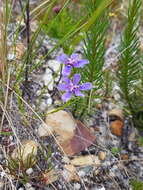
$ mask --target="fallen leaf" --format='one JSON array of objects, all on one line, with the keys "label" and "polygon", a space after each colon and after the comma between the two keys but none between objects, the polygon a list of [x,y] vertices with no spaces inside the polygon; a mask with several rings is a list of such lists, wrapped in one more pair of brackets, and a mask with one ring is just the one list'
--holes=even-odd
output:
[{"label": "fallen leaf", "polygon": [[97,156],[93,155],[90,155],[86,156],[80,156],[76,158],[75,157],[72,161],[71,159],[71,164],[77,166],[83,166],[92,165],[99,166],[101,163]]},{"label": "fallen leaf", "polygon": [[64,166],[64,170],[63,170],[62,174],[64,178],[67,182],[74,181],[80,181],[79,177],[76,170],[75,166],[74,166],[70,164]]},{"label": "fallen leaf", "polygon": [[53,169],[49,171],[49,172],[41,174],[43,175],[42,181],[47,185],[52,183],[58,180],[59,176],[57,172]]},{"label": "fallen leaf", "polygon": [[25,47],[23,43],[18,43],[16,46],[16,57],[17,59],[21,59],[24,54]]},{"label": "fallen leaf", "polygon": [[116,121],[111,122],[110,127],[112,134],[113,134],[117,136],[122,136],[123,132],[123,128],[124,124],[123,121],[119,120],[114,120]]},{"label": "fallen leaf", "polygon": [[95,135],[93,135],[90,131],[82,122],[78,121],[77,122],[76,130],[74,132],[74,136],[70,140],[64,141],[61,145],[64,151],[67,155],[72,156],[77,153],[82,152],[80,151],[84,150],[91,145],[92,145],[95,140]]}]

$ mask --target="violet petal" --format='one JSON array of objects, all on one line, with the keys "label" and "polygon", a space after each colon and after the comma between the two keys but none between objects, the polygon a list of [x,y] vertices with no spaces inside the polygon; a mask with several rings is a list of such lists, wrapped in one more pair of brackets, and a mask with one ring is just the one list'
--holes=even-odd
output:
[{"label": "violet petal", "polygon": [[80,92],[81,91],[77,88],[73,90],[75,91],[74,92],[76,96],[79,96],[84,97],[84,94]]},{"label": "violet petal", "polygon": [[88,62],[90,61],[86,60],[82,59],[84,60],[80,60],[75,63],[74,62],[74,67],[79,68],[81,67],[82,68],[85,66],[83,65],[90,63]]},{"label": "violet petal", "polygon": [[61,91],[65,91],[68,90],[68,84],[67,84],[62,83],[58,85],[58,89]]},{"label": "violet petal", "polygon": [[79,87],[80,90],[90,90],[92,88],[92,84],[89,82],[85,83],[84,83],[81,85]]},{"label": "violet petal", "polygon": [[71,98],[72,94],[73,93],[69,91],[65,93],[62,95],[62,99],[65,103],[66,102]]},{"label": "violet petal", "polygon": [[76,61],[77,59],[78,61],[79,55],[77,53],[73,53],[70,57],[72,59]]},{"label": "violet petal", "polygon": [[60,63],[64,63],[68,60],[68,56],[67,55],[63,53],[64,54],[62,54],[57,57],[57,61],[62,62]]},{"label": "violet petal", "polygon": [[71,81],[68,77],[69,76],[64,76],[62,77],[62,81],[63,81],[68,84],[72,82]]},{"label": "violet petal", "polygon": [[67,65],[66,65],[63,70],[62,72],[63,76],[67,76],[70,75],[72,67],[73,66]]},{"label": "violet petal", "polygon": [[81,78],[81,75],[79,74],[75,74],[73,77],[73,83],[74,85],[78,84]]}]

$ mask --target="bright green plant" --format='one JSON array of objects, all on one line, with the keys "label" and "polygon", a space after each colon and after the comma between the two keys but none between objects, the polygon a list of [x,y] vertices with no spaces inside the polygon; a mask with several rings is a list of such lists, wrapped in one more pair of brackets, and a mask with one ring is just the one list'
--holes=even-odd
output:
[{"label": "bright green plant", "polygon": [[[84,43],[84,54],[86,59],[89,60],[89,64],[86,65],[85,68],[80,70],[82,76],[83,82],[88,81],[92,83],[93,87],[87,94],[87,98],[79,100],[79,105],[81,106],[75,105],[77,106],[76,110],[80,113],[80,117],[83,117],[85,113],[90,112],[94,102],[93,100],[98,97],[102,98],[101,97],[101,93],[100,95],[98,91],[99,90],[103,87],[103,70],[105,51],[105,40],[107,35],[108,21],[108,7],[97,19],[94,23],[90,28],[88,32],[86,32]],[[86,3],[87,12],[89,19],[95,11],[96,10],[97,10],[99,6],[100,8],[101,2],[100,0],[87,0]],[[80,108],[80,112],[78,108],[78,106]]]},{"label": "bright green plant", "polygon": [[130,183],[131,185],[133,190],[142,190],[143,188],[143,182],[135,179],[136,180],[131,180]]},{"label": "bright green plant", "polygon": [[119,152],[120,154],[121,148],[116,147],[112,147],[111,149],[111,153],[114,155],[117,155]]},{"label": "bright green plant", "polygon": [[121,42],[120,52],[121,54],[119,61],[119,74],[118,74],[120,86],[124,97],[128,104],[129,108],[131,112],[134,112],[132,105],[132,104],[130,101],[130,93],[133,88],[134,83],[139,77],[140,62],[139,45],[139,38],[137,34],[139,29],[139,25],[138,21],[139,17],[139,11],[141,4],[141,0],[134,0],[132,1],[128,1],[130,2],[128,10],[127,24],[125,28],[125,29]]},{"label": "bright green plant", "polygon": [[[141,0],[129,0],[128,14],[127,15],[126,24],[124,32],[121,40],[120,49],[120,55],[119,62],[118,67],[119,65],[118,74],[118,78],[121,90],[122,96],[126,102],[127,104],[127,108],[133,116],[134,117],[135,116],[137,111],[135,107],[134,108],[134,103],[138,98],[135,94],[135,90],[137,85],[137,81],[138,83],[140,79],[140,71],[142,70],[141,65],[141,58],[140,51],[139,47],[140,47],[138,32],[139,32],[139,20],[140,16]],[[135,122],[135,117],[134,120]]]}]

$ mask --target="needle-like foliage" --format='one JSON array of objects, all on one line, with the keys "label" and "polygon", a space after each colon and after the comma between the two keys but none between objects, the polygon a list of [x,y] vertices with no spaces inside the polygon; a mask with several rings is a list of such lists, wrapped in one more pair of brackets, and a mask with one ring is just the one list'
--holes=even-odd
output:
[{"label": "needle-like foliage", "polygon": [[[87,104],[89,109],[92,105],[90,105],[94,102],[92,100],[99,95],[97,92],[97,90],[101,89],[103,85],[103,78],[102,73],[104,63],[105,47],[106,34],[108,25],[108,9],[106,9],[98,18],[91,28],[90,29],[86,34],[86,40],[84,41],[85,49],[84,47],[85,58],[89,60],[89,64],[84,68],[84,71],[82,71],[82,76],[83,80],[91,82],[93,86],[93,88],[88,94],[88,96],[85,110],[87,110]],[[88,13],[89,18],[90,17],[100,4],[102,2],[99,0],[88,0],[86,4]]]},{"label": "needle-like foliage", "polygon": [[128,14],[127,17],[126,24],[123,36],[121,40],[120,49],[119,67],[118,73],[118,77],[120,86],[122,93],[122,94],[128,105],[128,107],[132,114],[134,113],[134,109],[131,100],[131,96],[130,98],[131,93],[134,89],[135,83],[139,78],[139,75],[141,63],[139,47],[140,46],[138,34],[139,28],[139,19],[141,3],[141,0],[129,0]]}]

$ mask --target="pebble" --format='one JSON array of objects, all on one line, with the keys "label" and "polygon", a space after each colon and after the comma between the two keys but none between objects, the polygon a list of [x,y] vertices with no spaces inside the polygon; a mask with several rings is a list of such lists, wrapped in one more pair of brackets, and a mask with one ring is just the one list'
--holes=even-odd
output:
[{"label": "pebble", "polygon": [[41,111],[45,111],[45,110],[47,107],[47,105],[45,101],[43,103],[42,101],[39,107]]},{"label": "pebble", "polygon": [[52,99],[50,98],[49,97],[46,101],[46,102],[49,107],[52,103]]},{"label": "pebble", "polygon": [[53,78],[52,74],[48,73],[45,73],[42,78],[42,80],[45,86],[49,85],[53,80]]},{"label": "pebble", "polygon": [[50,74],[51,75],[52,74],[52,70],[48,68],[46,68],[45,74]]},{"label": "pebble", "polygon": [[26,170],[26,174],[31,175],[33,173],[33,169],[31,168],[30,168]]},{"label": "pebble", "polygon": [[41,90],[37,90],[36,95],[39,96],[41,95]]},{"label": "pebble", "polygon": [[75,183],[74,185],[74,189],[77,190],[78,190],[82,187],[81,186],[79,183]]},{"label": "pebble", "polygon": [[26,190],[22,187],[21,187],[17,190]]},{"label": "pebble", "polygon": [[83,177],[87,174],[85,172],[81,170],[81,171],[78,172],[79,177]]},{"label": "pebble", "polygon": [[49,60],[48,63],[49,67],[50,67],[56,72],[58,72],[60,69],[60,63],[58,61],[54,60]]},{"label": "pebble", "polygon": [[26,190],[35,190],[35,188],[33,187],[31,187]]},{"label": "pebble", "polygon": [[54,83],[53,78],[50,83],[48,84],[48,88],[51,92],[52,91],[54,86]]},{"label": "pebble", "polygon": [[15,55],[16,54],[8,54],[7,59],[10,61],[14,60],[16,58]]},{"label": "pebble", "polygon": [[29,188],[33,186],[29,183],[26,183],[25,186],[27,188]]},{"label": "pebble", "polygon": [[1,190],[4,186],[4,183],[1,179],[0,181],[0,188]]},{"label": "pebble", "polygon": [[4,157],[3,154],[0,154],[0,159],[1,161]]},{"label": "pebble", "polygon": [[106,157],[106,153],[102,151],[101,150],[98,154],[99,159],[103,161],[103,159],[104,161]]}]

